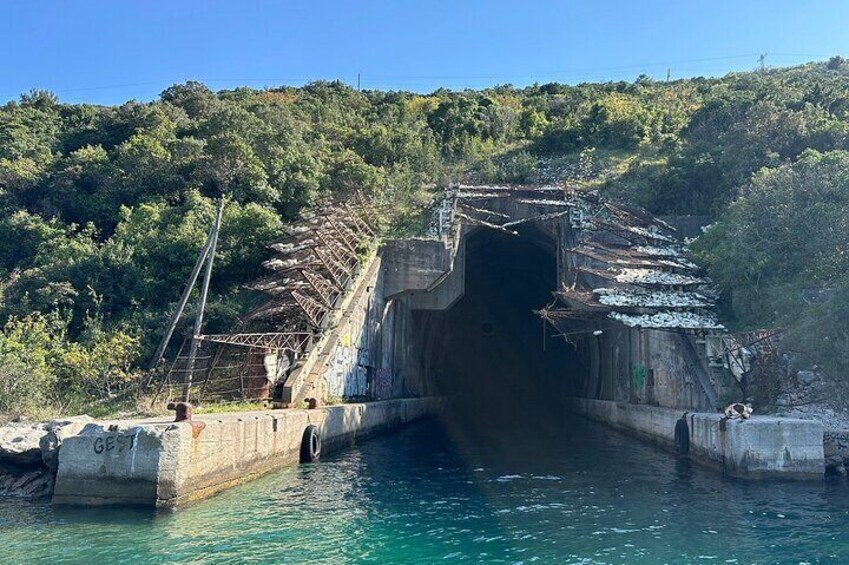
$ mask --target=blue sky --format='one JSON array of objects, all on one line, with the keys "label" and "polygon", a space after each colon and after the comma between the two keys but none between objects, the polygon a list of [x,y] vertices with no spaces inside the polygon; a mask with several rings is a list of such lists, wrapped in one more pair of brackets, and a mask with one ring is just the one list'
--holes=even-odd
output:
[{"label": "blue sky", "polygon": [[265,0],[52,0],[18,0],[6,3],[0,23],[0,101],[12,100],[31,88],[48,88],[68,102],[117,103],[130,99],[150,100],[170,84],[199,79],[215,90],[245,85],[259,87],[283,84],[297,85],[314,79],[339,79],[354,85],[360,72],[363,88],[430,90],[440,87],[477,88],[498,84],[631,80],[643,73],[662,79],[671,68],[672,77],[711,76],[755,68],[759,53],[767,53],[766,64],[780,66],[849,53],[849,2],[843,0],[678,0],[508,1],[488,0],[441,2],[394,0],[289,2]]}]

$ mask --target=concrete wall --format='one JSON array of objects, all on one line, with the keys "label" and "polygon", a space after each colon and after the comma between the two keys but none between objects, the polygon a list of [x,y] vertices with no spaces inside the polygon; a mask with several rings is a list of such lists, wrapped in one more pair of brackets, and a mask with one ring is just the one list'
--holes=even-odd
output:
[{"label": "concrete wall", "polygon": [[713,374],[707,371],[695,352],[691,337],[679,332],[634,329],[612,324],[599,336],[588,335],[575,340],[585,368],[582,381],[578,389],[581,396],[594,399],[657,405],[671,408],[680,407],[695,410],[707,411],[716,409],[721,403],[715,390],[722,390],[722,384],[714,380]]},{"label": "concrete wall", "polygon": [[294,410],[198,416],[207,425],[196,437],[189,423],[148,422],[87,425],[79,435],[67,438],[61,447],[53,502],[57,504],[98,505],[126,504],[159,507],[171,507],[206,497],[226,488],[245,482],[273,469],[298,461],[301,438],[308,424],[319,426],[323,443],[322,453],[350,445],[363,438],[413,421],[439,408],[439,400],[431,399],[403,399],[361,404],[349,404],[309,410]]},{"label": "concrete wall", "polygon": [[373,381],[383,360],[391,366],[392,359],[381,355],[379,339],[383,320],[388,316],[388,308],[382,293],[383,271],[378,257],[356,289],[353,299],[330,333],[327,345],[327,352],[314,370],[315,396],[325,400],[333,399],[372,398],[392,398],[391,395],[378,396],[374,392],[381,386]]},{"label": "concrete wall", "polygon": [[386,251],[382,250],[366,263],[342,303],[332,317],[323,335],[302,365],[290,374],[283,389],[283,404],[301,408],[304,399],[314,397],[325,402],[343,400],[379,400],[427,395],[429,391],[428,382],[422,375],[414,358],[418,352],[413,348],[410,295],[402,294],[390,298],[384,293],[389,271],[384,260]]},{"label": "concrete wall", "polygon": [[[368,352],[361,359],[359,354],[360,334],[352,338],[351,331],[361,332],[357,321],[372,308],[372,298],[374,294],[374,287],[381,271],[380,256],[374,256],[367,261],[347,292],[337,309],[331,313],[326,329],[303,363],[289,374],[284,384],[282,392],[282,405],[300,407],[305,398],[316,397],[326,400],[329,395],[328,390],[349,390],[358,391],[362,388],[358,382],[360,366],[367,366]],[[329,380],[337,379],[330,384],[322,380],[326,375]],[[339,352],[340,347],[347,350]]]},{"label": "concrete wall", "polygon": [[[740,401],[742,396],[733,378],[710,366],[705,357],[704,347],[694,336],[684,332],[633,329],[600,319],[598,327],[605,329],[599,337],[588,333],[570,337],[581,359],[581,370],[563,376],[574,381],[568,388],[590,398],[709,411],[719,409],[729,400]],[[457,233],[455,241],[409,240],[388,242],[382,249],[382,296],[404,303],[393,314],[401,319],[409,310],[444,310],[465,292],[465,256],[475,251],[467,249],[468,236],[473,232],[484,228],[464,226]],[[570,224],[568,218],[544,224],[522,237],[530,237],[541,247],[549,250],[556,259],[557,275],[552,288],[573,285],[578,266],[606,268],[606,264],[596,264],[589,257],[569,252],[578,242],[580,234]],[[436,365],[431,358],[434,354],[427,346],[428,340],[415,335],[420,330],[395,335],[410,347],[393,360],[384,359],[377,370],[386,378],[391,370],[395,380],[401,374],[414,375],[422,390],[426,390],[426,375],[430,376],[429,367]],[[531,216],[540,211],[505,199],[496,204],[496,211],[521,216]],[[609,280],[591,281],[595,286],[609,286]],[[385,318],[384,328],[390,327],[395,321]],[[595,236],[603,239],[612,235],[602,233]]]},{"label": "concrete wall", "polygon": [[416,239],[391,240],[384,244],[381,250],[381,254],[384,258],[384,269],[386,273],[386,281],[384,287],[385,296],[390,297],[403,293],[408,293],[418,291],[427,291],[435,287],[449,272],[452,268],[454,257],[453,251],[443,240]]},{"label": "concrete wall", "polygon": [[[822,478],[825,468],[823,446],[823,427],[820,422],[796,419],[755,416],[747,420],[727,420],[717,413],[687,413],[686,417],[690,433],[690,458],[717,468],[732,476],[747,478]],[[628,432],[670,448],[674,448],[674,428],[685,411],[659,407],[577,398],[569,400],[573,410],[589,418]]]}]

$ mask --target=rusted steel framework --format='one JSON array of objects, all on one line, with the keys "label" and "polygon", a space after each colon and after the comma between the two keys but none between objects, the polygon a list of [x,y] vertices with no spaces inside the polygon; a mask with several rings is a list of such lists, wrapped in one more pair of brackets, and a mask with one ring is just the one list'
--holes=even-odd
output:
[{"label": "rusted steel framework", "polygon": [[[565,221],[573,233],[571,248],[565,250],[573,273],[571,286],[555,292],[555,302],[536,313],[563,333],[569,328],[589,331],[613,323],[631,327],[708,332],[722,329],[713,314],[714,303],[709,281],[699,275],[696,265],[689,260],[687,249],[676,239],[674,227],[641,208],[605,202],[597,193],[574,186],[474,186],[458,185],[449,189],[439,211],[452,210],[454,224],[472,225],[516,235],[523,224]],[[523,206],[503,206],[505,199]]]},{"label": "rusted steel framework", "polygon": [[312,340],[314,334],[307,332],[280,332],[278,333],[255,333],[233,334],[221,334],[201,335],[200,340],[210,343],[241,346],[252,348],[258,348],[288,352],[299,352],[304,350],[306,345]]},{"label": "rusted steel framework", "polygon": [[366,200],[357,196],[357,207],[346,204],[328,205],[320,208],[314,213],[287,227],[285,236],[270,246],[276,255],[262,265],[273,273],[249,285],[253,289],[269,294],[269,300],[243,317],[246,322],[263,322],[290,329],[320,331],[327,317],[359,269],[361,259],[372,246],[376,232],[376,214]]},{"label": "rusted steel framework", "polygon": [[700,276],[696,265],[689,260],[688,251],[676,238],[673,227],[642,209],[603,202],[595,195],[582,195],[575,192],[573,199],[575,209],[581,211],[579,221],[572,222],[577,242],[568,252],[576,263],[574,285],[555,292],[559,304],[547,310],[543,316],[548,321],[555,310],[581,311],[631,327],[667,330],[681,330],[708,333],[723,329],[713,314],[714,302],[709,280]]},{"label": "rusted steel framework", "polygon": [[159,393],[182,382],[192,382],[191,397],[197,401],[258,399],[271,397],[276,383],[294,369],[320,336],[329,317],[358,273],[361,261],[373,248],[378,231],[378,214],[366,199],[358,195],[349,203],[328,203],[283,228],[283,236],[269,246],[275,255],[262,264],[270,273],[246,286],[268,296],[266,301],[242,317],[240,323],[269,328],[269,332],[202,335],[198,338],[203,352],[193,367],[189,364],[182,348],[159,388]]}]

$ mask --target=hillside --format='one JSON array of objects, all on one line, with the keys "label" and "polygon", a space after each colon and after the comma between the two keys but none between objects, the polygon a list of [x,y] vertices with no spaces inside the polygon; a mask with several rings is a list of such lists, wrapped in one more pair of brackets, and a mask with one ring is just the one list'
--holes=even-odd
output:
[{"label": "hillside", "polygon": [[[716,223],[695,245],[694,252],[722,290],[728,326],[735,329],[775,326],[787,327],[789,343],[838,375],[849,369],[849,317],[843,314],[849,294],[849,229],[849,63],[837,56],[825,63],[660,83],[643,76],[631,83],[553,84],[457,92],[440,90],[427,95],[405,92],[356,91],[340,83],[317,82],[300,88],[240,89],[215,93],[195,82],[172,86],[151,103],[128,102],[116,107],[62,104],[50,92],[34,91],[0,108],[0,321],[0,414],[29,405],[74,412],[96,398],[109,398],[139,378],[138,366],[151,354],[165,316],[178,297],[211,222],[215,197],[228,196],[208,318],[209,331],[224,331],[258,299],[241,286],[257,277],[267,247],[283,223],[317,201],[361,191],[383,210],[388,231],[398,234],[417,233],[434,187],[459,178],[491,182],[580,181],[612,198],[638,204],[658,214],[709,215]],[[805,300],[805,291],[825,291],[826,301]]]}]

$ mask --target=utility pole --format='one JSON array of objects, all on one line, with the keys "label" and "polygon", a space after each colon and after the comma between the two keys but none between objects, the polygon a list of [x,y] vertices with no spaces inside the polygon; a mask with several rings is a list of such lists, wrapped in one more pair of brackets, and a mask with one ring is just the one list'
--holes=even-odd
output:
[{"label": "utility pole", "polygon": [[206,260],[206,267],[203,280],[200,299],[193,332],[186,375],[184,380],[182,400],[188,403],[193,376],[202,327],[204,312],[206,304],[219,231],[224,204],[224,197],[222,196],[218,201],[215,219],[209,243],[209,248]]},{"label": "utility pole", "polygon": [[357,78],[357,91],[360,91],[361,89],[361,75],[358,71]]},{"label": "utility pole", "polygon": [[666,82],[669,82],[671,77],[671,68],[668,68],[666,78]]}]

